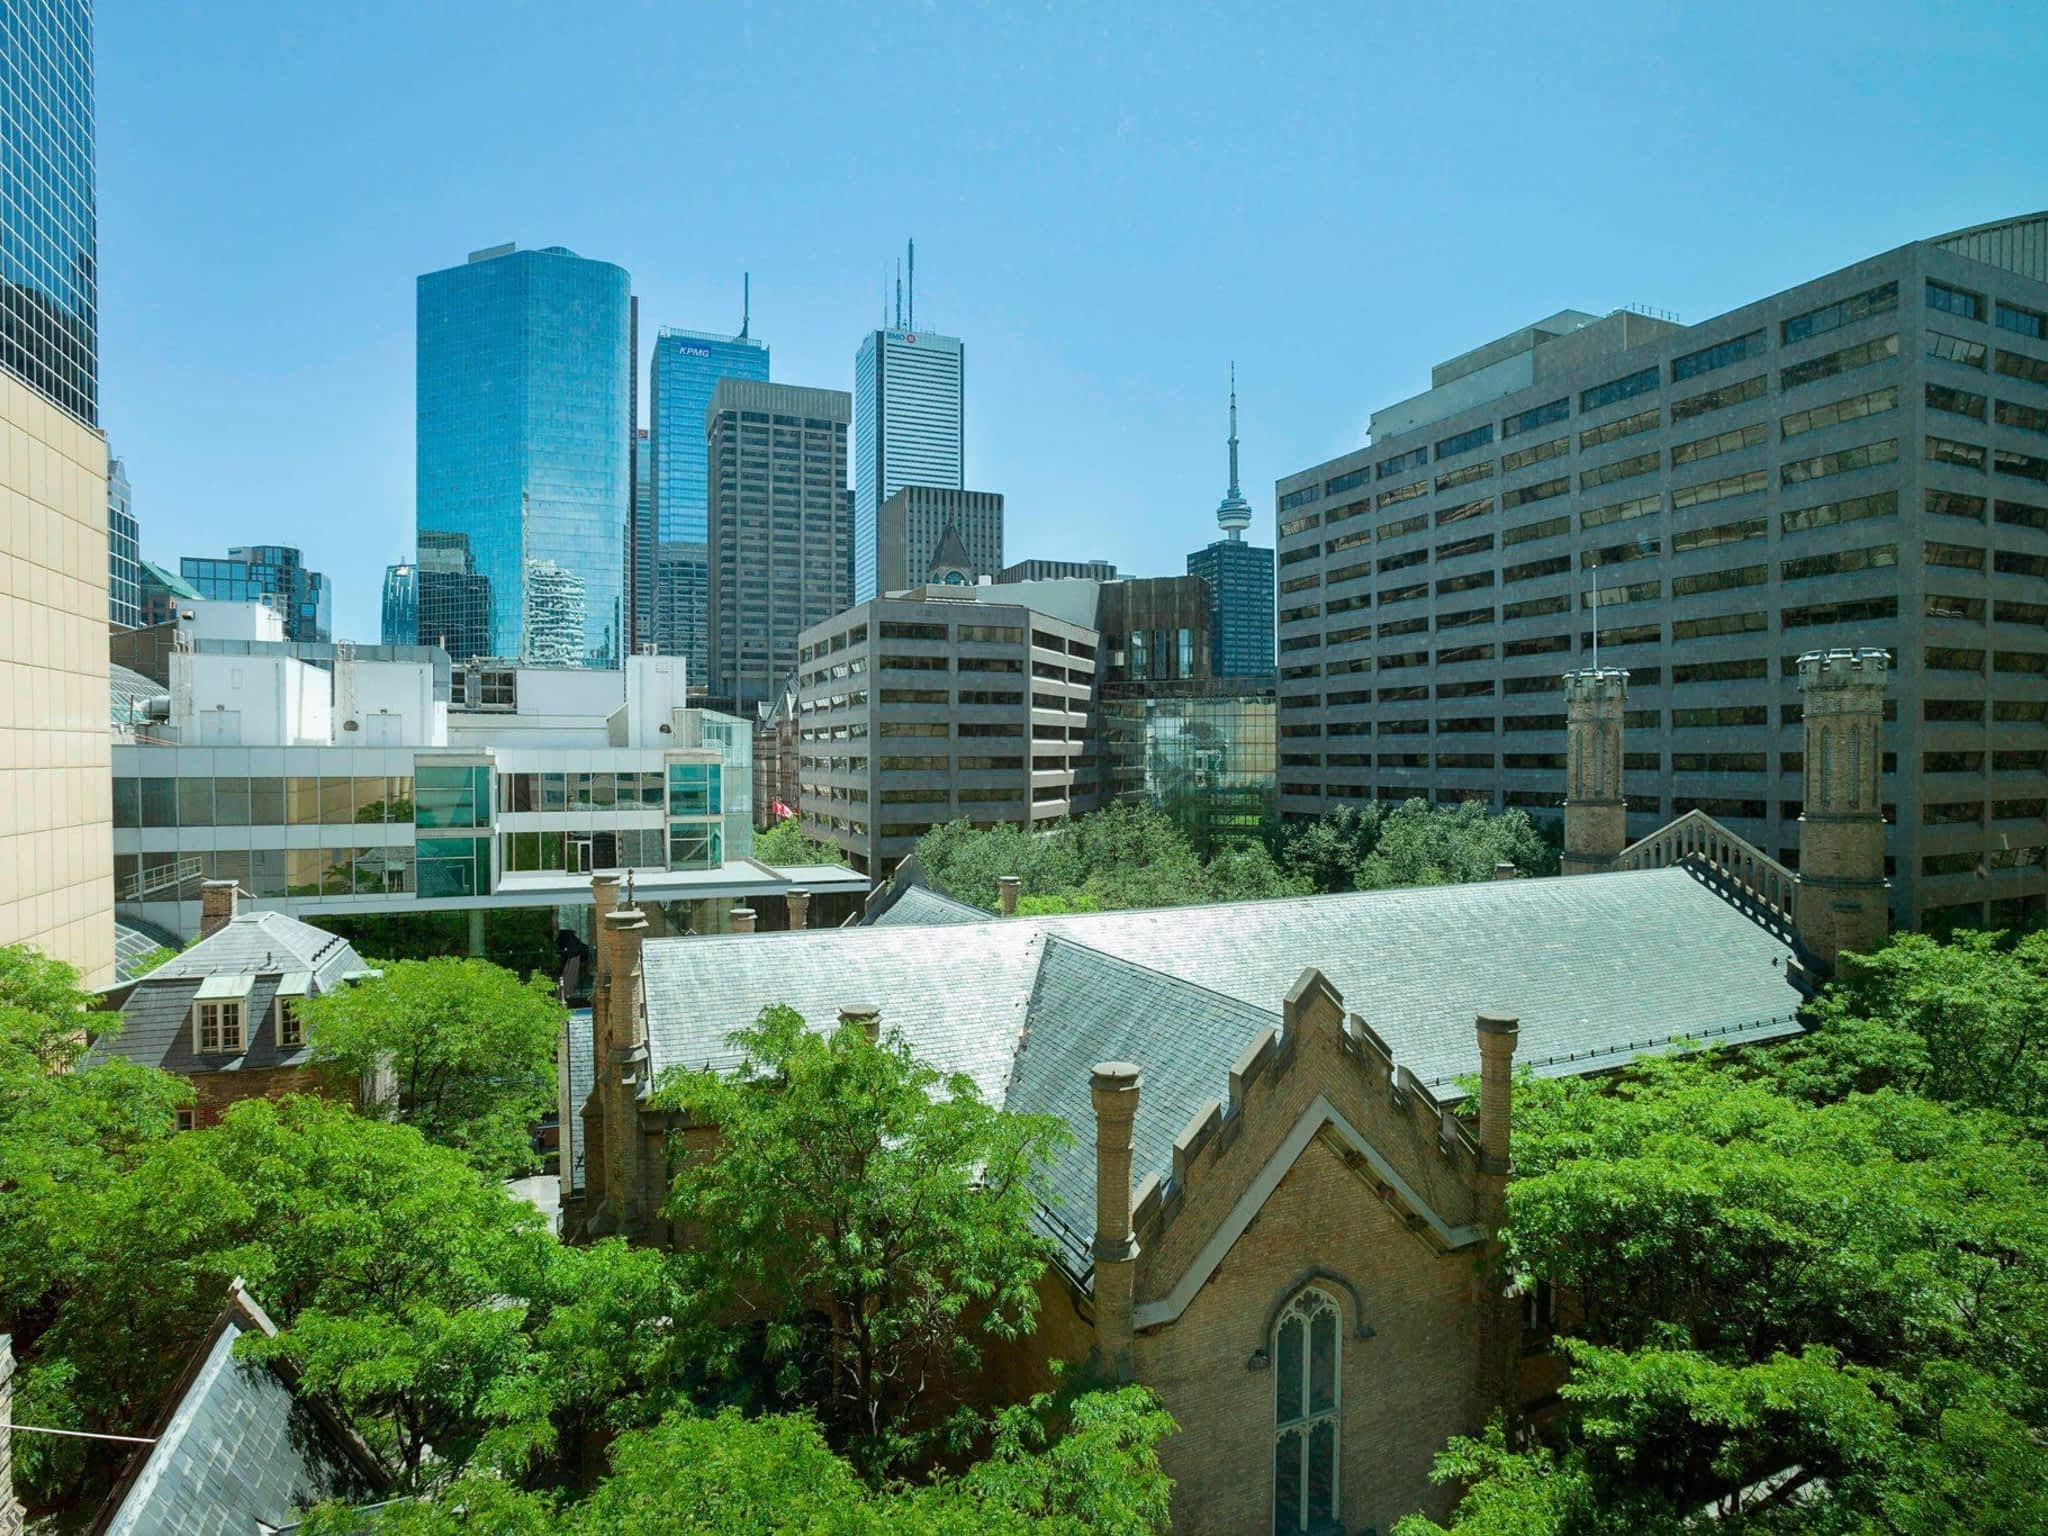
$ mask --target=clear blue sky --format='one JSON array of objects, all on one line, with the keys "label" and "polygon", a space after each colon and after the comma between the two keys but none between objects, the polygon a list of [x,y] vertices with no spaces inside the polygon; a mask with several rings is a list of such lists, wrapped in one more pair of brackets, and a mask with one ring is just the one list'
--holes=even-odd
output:
[{"label": "clear blue sky", "polygon": [[2039,5],[1615,6],[1281,4],[807,6],[99,0],[98,25],[102,419],[134,482],[145,556],[163,560],[246,542],[294,542],[335,579],[337,633],[374,641],[382,567],[412,550],[414,277],[498,241],[564,246],[627,266],[642,300],[643,350],[656,325],[733,329],[744,268],[777,380],[844,389],[905,235],[918,238],[920,323],[967,340],[969,485],[1006,493],[1011,556],[1106,557],[1137,573],[1169,573],[1209,538],[1224,483],[1225,365],[1238,360],[1246,492],[1270,543],[1274,478],[1361,443],[1370,410],[1425,386],[1429,364],[1558,309],[1650,304],[1694,320],[1915,238],[2048,205],[2048,31]]}]

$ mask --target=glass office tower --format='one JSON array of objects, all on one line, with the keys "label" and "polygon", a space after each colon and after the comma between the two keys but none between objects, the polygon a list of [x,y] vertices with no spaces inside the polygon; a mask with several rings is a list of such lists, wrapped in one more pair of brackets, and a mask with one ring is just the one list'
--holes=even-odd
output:
[{"label": "glass office tower", "polygon": [[1211,638],[1213,671],[1219,676],[1272,678],[1276,666],[1274,620],[1275,551],[1228,537],[1187,555],[1187,571],[1205,578],[1212,592]]},{"label": "glass office tower", "polygon": [[[475,253],[461,266],[423,275],[417,281],[417,515],[423,577],[430,546],[464,549],[463,581],[421,585],[420,633],[464,644],[484,640],[490,655],[572,665],[617,667],[624,652],[626,542],[631,509],[632,326],[630,280],[624,269],[556,247],[524,252],[508,245]],[[485,603],[486,613],[443,612],[442,601]]]},{"label": "glass office tower", "polygon": [[412,562],[387,566],[382,591],[380,637],[384,645],[413,645],[418,643],[418,611],[420,575],[418,566]]},{"label": "glass office tower", "polygon": [[879,506],[907,484],[964,490],[964,346],[958,338],[905,329],[871,331],[857,353],[854,396],[854,461],[853,600],[860,603],[876,595]]},{"label": "glass office tower", "polygon": [[325,642],[331,639],[331,601],[327,576],[305,567],[300,549],[286,546],[233,547],[226,558],[183,557],[180,574],[206,600],[270,602],[284,618],[286,639],[297,642]]},{"label": "glass office tower", "polygon": [[132,508],[132,491],[121,459],[110,457],[108,463],[108,544],[109,556],[108,603],[110,623],[127,629],[141,625],[139,551],[139,527]]},{"label": "glass office tower", "polygon": [[716,384],[724,377],[765,383],[770,377],[770,350],[766,343],[744,336],[727,337],[663,327],[657,338],[650,370],[650,447],[654,462],[654,489],[659,538],[664,543],[705,543],[708,537],[707,508],[706,416]]},{"label": "glass office tower", "polygon": [[9,0],[0,14],[0,125],[4,125],[5,173],[0,179],[0,321],[0,363],[88,425],[97,425],[96,206],[94,168],[94,79],[91,0]]}]

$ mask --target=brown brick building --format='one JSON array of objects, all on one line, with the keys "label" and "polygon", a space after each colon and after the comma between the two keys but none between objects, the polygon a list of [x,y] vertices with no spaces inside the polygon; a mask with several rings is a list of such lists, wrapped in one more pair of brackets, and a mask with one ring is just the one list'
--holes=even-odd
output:
[{"label": "brown brick building", "polygon": [[[1607,707],[1574,710],[1567,788],[1569,877],[1142,911],[999,919],[915,887],[891,892],[862,927],[645,942],[646,922],[603,883],[595,1022],[566,1042],[567,1119],[582,1151],[586,1187],[564,1207],[565,1230],[676,1241],[661,1215],[672,1126],[644,1103],[648,1086],[669,1066],[737,1066],[728,1033],[774,1003],[825,1027],[849,1009],[872,1013],[941,1071],[966,1073],[990,1101],[1065,1118],[1074,1139],[1048,1173],[1039,1220],[1056,1247],[1036,1334],[990,1368],[1002,1388],[1042,1386],[1056,1358],[1153,1387],[1181,1428],[1161,1452],[1176,1485],[1176,1527],[1187,1532],[1384,1530],[1409,1510],[1443,1513],[1450,1496],[1426,1475],[1448,1436],[1477,1430],[1496,1403],[1528,1403],[1556,1387],[1539,1305],[1508,1294],[1495,1238],[1510,1169],[1512,1069],[1562,1076],[1607,1070],[1687,1041],[1751,1043],[1797,1032],[1797,1011],[1838,951],[1880,939],[1885,910],[1878,772],[1885,653],[1843,652],[1801,658],[1806,745],[1805,870],[1797,876],[1697,812],[1626,848],[1616,818],[1593,813],[1616,795],[1623,722]],[[1614,672],[1567,686],[1619,705],[1627,678]],[[1457,1111],[1471,1078],[1480,1080],[1476,1117]]]}]

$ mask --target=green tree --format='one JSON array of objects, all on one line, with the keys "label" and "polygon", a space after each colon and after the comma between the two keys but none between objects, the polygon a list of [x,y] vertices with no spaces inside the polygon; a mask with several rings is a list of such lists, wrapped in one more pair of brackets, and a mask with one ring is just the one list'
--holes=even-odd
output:
[{"label": "green tree", "polygon": [[1713,1508],[1728,1528],[1914,1532],[2026,1528],[1984,1500],[1993,1485],[2042,1513],[2048,1451],[2048,1155],[2014,1120],[1884,1089],[1815,1105],[1780,1092],[1746,1063],[1700,1060],[1642,1064],[1614,1084],[1531,1082],[1517,1100],[1516,1177],[1508,1191],[1507,1250],[1518,1272],[1567,1287],[1579,1310],[1567,1341],[1566,1414],[1546,1462],[1479,1441],[1454,1445],[1441,1470],[1460,1479],[1482,1474],[1459,1510],[1459,1532],[1678,1530]]},{"label": "green tree", "polygon": [[1379,801],[1370,801],[1360,805],[1344,804],[1316,819],[1278,823],[1271,832],[1275,860],[1283,871],[1306,882],[1310,889],[1322,892],[1352,891],[1356,872],[1377,843],[1383,813]]},{"label": "green tree", "polygon": [[687,1244],[683,1256],[697,1347],[715,1371],[739,1375],[761,1360],[781,1401],[809,1406],[864,1470],[875,1475],[929,1449],[956,1404],[951,1388],[978,1365],[982,1340],[1015,1338],[1030,1328],[1048,1245],[1032,1226],[1040,1168],[1066,1130],[1056,1118],[1015,1116],[985,1103],[965,1075],[942,1077],[893,1036],[870,1042],[857,1020],[815,1033],[790,1008],[772,1007],[732,1038],[747,1058],[738,1074],[669,1072],[657,1086],[656,1101],[717,1132],[716,1143],[683,1158],[665,1212],[687,1229],[716,1238]]},{"label": "green tree", "polygon": [[526,982],[486,961],[447,959],[393,962],[378,977],[307,1000],[304,1016],[316,1063],[349,1082],[389,1069],[396,1083],[396,1116],[435,1142],[459,1150],[484,1172],[500,1179],[535,1165],[529,1132],[554,1099],[554,1055],[566,1014],[546,981],[537,976]]},{"label": "green tree", "polygon": [[777,821],[771,828],[754,833],[753,858],[772,866],[843,863],[843,856],[837,847],[805,832],[798,818],[791,816]]},{"label": "green tree", "polygon": [[1898,934],[1879,951],[1848,964],[1811,1009],[1812,1032],[1774,1052],[1760,1064],[1788,1091],[1815,1102],[1890,1086],[1934,1099],[2009,1112],[2041,1131],[2048,1130],[2048,932],[2035,931],[2006,949],[1999,934],[1960,930],[1945,943],[1914,932]]},{"label": "green tree", "polygon": [[1513,862],[1519,874],[1541,876],[1558,873],[1559,853],[1519,808],[1493,814],[1482,801],[1467,801],[1454,808],[1431,808],[1426,801],[1415,797],[1381,818],[1373,847],[1353,873],[1353,886],[1359,890],[1492,880],[1499,862]]}]

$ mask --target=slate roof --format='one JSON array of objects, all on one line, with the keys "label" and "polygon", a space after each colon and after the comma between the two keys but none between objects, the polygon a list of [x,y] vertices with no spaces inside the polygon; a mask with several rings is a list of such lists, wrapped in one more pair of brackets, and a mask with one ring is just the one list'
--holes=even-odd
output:
[{"label": "slate roof", "polygon": [[904,889],[868,922],[868,926],[897,925],[953,925],[993,921],[993,914],[922,886],[911,886]]},{"label": "slate roof", "polygon": [[[120,1032],[93,1042],[87,1061],[117,1056],[179,1074],[305,1066],[311,1062],[310,1046],[282,1047],[277,1042],[273,1001],[284,975],[309,972],[316,995],[336,989],[350,975],[366,968],[346,940],[279,912],[241,912],[214,933],[135,982],[121,1006],[124,1023]],[[202,983],[211,976],[254,976],[244,1003],[245,1050],[238,1055],[200,1054],[194,1049],[190,1020],[192,1003]]]},{"label": "slate roof", "polygon": [[651,1066],[735,1068],[739,1057],[725,1037],[771,1004],[789,1004],[816,1027],[831,1027],[842,1005],[873,1006],[933,1066],[970,1075],[988,1100],[1065,1115],[1076,1145],[1052,1172],[1055,1204],[1092,1221],[1092,1123],[1086,1076],[1097,1060],[1128,1058],[1146,1071],[1135,1178],[1169,1171],[1171,1141],[1198,1107],[1226,1093],[1228,1068],[1257,1032],[1276,1020],[1284,996],[1306,966],[1316,966],[1388,1043],[1395,1058],[1446,1102],[1461,1097],[1455,1079],[1478,1072],[1475,1014],[1502,1009],[1521,1018],[1517,1063],[1549,1076],[1610,1068],[1679,1040],[1752,1041],[1793,1034],[1804,993],[1788,971],[1788,946],[1686,867],[1553,879],[1529,879],[1163,909],[950,923],[941,937],[896,908],[943,899],[911,884],[870,927],[648,941],[643,954]]},{"label": "slate roof", "polygon": [[285,1525],[308,1506],[330,1497],[359,1502],[374,1498],[384,1485],[381,1471],[336,1415],[299,1394],[279,1369],[233,1357],[235,1342],[250,1331],[275,1332],[259,1309],[241,1294],[238,1283],[229,1309],[200,1347],[195,1363],[156,1431],[156,1442],[141,1452],[96,1518],[94,1536],[255,1536]]},{"label": "slate roof", "polygon": [[567,1187],[572,1191],[585,1188],[584,1144],[582,1110],[594,1086],[593,1041],[593,1015],[589,1008],[571,1010],[567,1024],[568,1077],[568,1112],[560,1126],[559,1149],[570,1171]]}]

